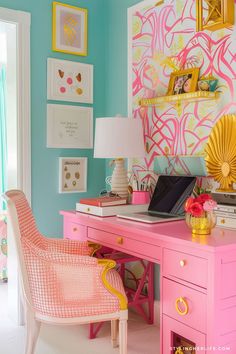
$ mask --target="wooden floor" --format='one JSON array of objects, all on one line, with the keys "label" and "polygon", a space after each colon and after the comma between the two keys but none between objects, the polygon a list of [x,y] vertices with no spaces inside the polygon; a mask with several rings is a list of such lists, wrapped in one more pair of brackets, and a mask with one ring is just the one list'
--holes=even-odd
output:
[{"label": "wooden floor", "polygon": [[[36,354],[119,354],[119,349],[113,349],[110,343],[110,327],[108,323],[103,326],[103,328],[95,340],[87,340],[88,330],[88,326],[69,326],[71,327],[43,325],[41,329],[40,336],[37,345]],[[152,325],[148,325],[137,315],[131,312],[129,315],[128,328],[128,354],[159,354],[159,327]],[[0,354],[24,354],[25,331],[24,327],[17,327],[11,322],[7,316],[7,285],[0,283]]]}]

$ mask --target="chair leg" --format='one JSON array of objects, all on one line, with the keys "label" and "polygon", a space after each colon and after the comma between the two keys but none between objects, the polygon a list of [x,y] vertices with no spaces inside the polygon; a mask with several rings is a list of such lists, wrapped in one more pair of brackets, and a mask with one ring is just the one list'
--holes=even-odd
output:
[{"label": "chair leg", "polygon": [[120,349],[119,354],[127,354],[127,319],[120,319],[119,324],[119,345]]},{"label": "chair leg", "polygon": [[117,347],[118,345],[117,339],[118,333],[118,320],[112,320],[111,323],[111,340],[113,348]]},{"label": "chair leg", "polygon": [[26,345],[25,354],[34,354],[35,352],[35,348],[39,333],[41,325],[41,324],[39,321],[35,320],[33,313],[29,310],[27,310],[27,315],[26,319],[27,323],[26,324],[27,332]]}]

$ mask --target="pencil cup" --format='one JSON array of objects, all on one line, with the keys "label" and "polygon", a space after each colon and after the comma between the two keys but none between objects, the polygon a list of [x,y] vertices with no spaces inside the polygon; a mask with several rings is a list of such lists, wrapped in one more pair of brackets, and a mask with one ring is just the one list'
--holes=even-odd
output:
[{"label": "pencil cup", "polygon": [[149,204],[150,200],[150,196],[149,191],[133,191],[132,196],[132,204]]}]

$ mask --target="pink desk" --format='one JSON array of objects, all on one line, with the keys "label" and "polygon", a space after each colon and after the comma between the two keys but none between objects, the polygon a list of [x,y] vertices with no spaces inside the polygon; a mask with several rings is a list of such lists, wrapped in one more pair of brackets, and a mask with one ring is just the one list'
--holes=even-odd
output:
[{"label": "pink desk", "polygon": [[176,349],[172,349],[179,337],[193,343],[196,348],[194,353],[201,354],[224,353],[236,354],[236,231],[215,228],[211,236],[205,237],[200,236],[193,238],[184,221],[181,221],[151,225],[112,217],[104,218],[74,212],[62,211],[64,219],[64,237],[81,240],[89,240],[160,264],[161,306],[161,317],[160,321],[161,331],[161,354],[175,353]]}]

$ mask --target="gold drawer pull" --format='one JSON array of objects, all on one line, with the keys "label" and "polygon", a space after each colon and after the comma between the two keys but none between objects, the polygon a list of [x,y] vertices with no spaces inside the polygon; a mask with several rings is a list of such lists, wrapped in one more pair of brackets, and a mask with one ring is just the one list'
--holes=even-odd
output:
[{"label": "gold drawer pull", "polygon": [[[188,309],[189,311],[188,304],[185,298],[181,297],[180,297],[176,299],[175,304],[175,308],[179,315],[184,316],[188,314]],[[185,309],[183,310],[179,308],[179,307],[180,303]]]},{"label": "gold drawer pull", "polygon": [[176,351],[175,350],[175,354],[184,354],[184,353],[181,348],[182,347],[178,347]]},{"label": "gold drawer pull", "polygon": [[90,212],[90,208],[87,208],[87,212]]},{"label": "gold drawer pull", "polygon": [[180,260],[180,266],[183,267],[186,265],[186,261],[184,260]]},{"label": "gold drawer pull", "polygon": [[225,219],[221,219],[220,223],[221,221],[221,224],[225,224]]},{"label": "gold drawer pull", "polygon": [[118,244],[122,245],[124,241],[123,238],[124,237],[117,237],[117,244]]},{"label": "gold drawer pull", "polygon": [[73,229],[73,232],[79,231],[78,230],[75,226]]}]

